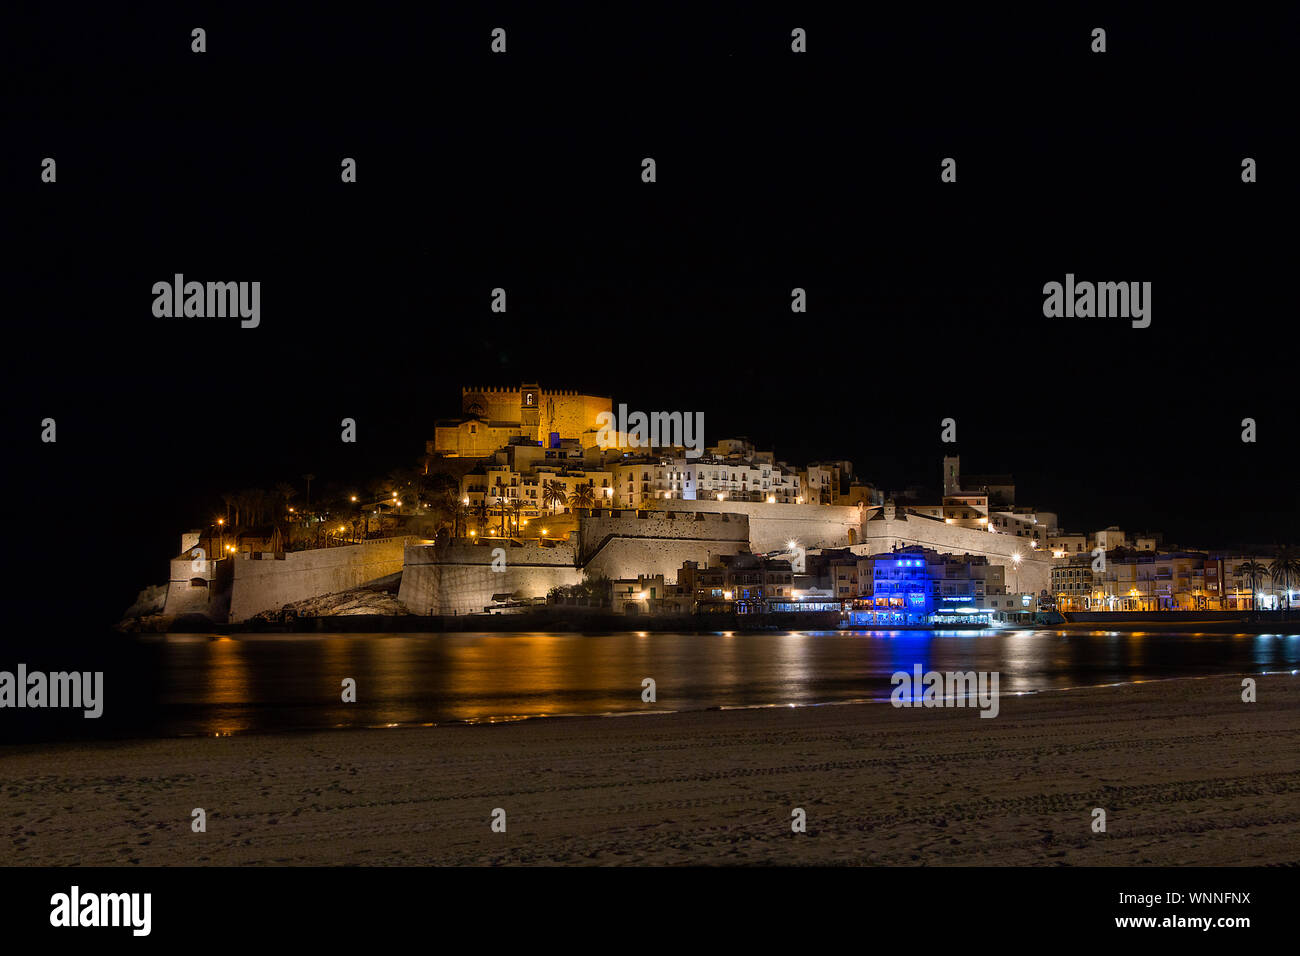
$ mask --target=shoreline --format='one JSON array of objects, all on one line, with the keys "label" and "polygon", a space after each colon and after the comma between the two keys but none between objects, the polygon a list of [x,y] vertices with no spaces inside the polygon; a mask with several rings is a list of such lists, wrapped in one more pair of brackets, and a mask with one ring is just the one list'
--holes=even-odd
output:
[{"label": "shoreline", "polygon": [[[831,707],[870,707],[891,703],[887,691],[884,696],[794,703],[731,704],[669,709],[609,711],[597,713],[550,713],[499,715],[478,718],[340,725],[330,727],[308,726],[223,732],[219,734],[193,732],[164,735],[130,735],[75,738],[64,741],[0,742],[0,761],[8,753],[49,751],[52,747],[98,744],[109,745],[196,739],[266,737],[299,737],[313,734],[360,733],[397,730],[443,729],[467,727],[526,724],[532,722],[675,716],[756,711],[794,711]],[[1295,671],[1279,670],[1175,676],[1044,688],[1037,690],[997,692],[998,704],[1011,699],[1042,698],[1065,693],[1205,680],[1240,680],[1246,677],[1294,676]]]},{"label": "shoreline", "polygon": [[201,620],[175,620],[157,628],[115,628],[116,633],[130,637],[150,637],[171,634],[208,634],[237,637],[242,634],[386,633],[496,633],[520,631],[547,631],[596,635],[627,632],[712,634],[717,633],[755,634],[794,631],[837,631],[845,633],[940,632],[1060,631],[1083,632],[1120,629],[1178,633],[1245,634],[1300,633],[1300,620],[1259,621],[1210,619],[1172,620],[1159,616],[1045,624],[953,625],[902,625],[871,627],[839,627],[821,615],[779,615],[754,624],[748,615],[702,619],[698,617],[626,617],[575,615],[504,615],[428,616],[347,615],[296,619],[292,623],[246,622],[224,624]]},{"label": "shoreline", "polygon": [[[559,864],[1178,865],[1241,866],[1300,863],[1300,683],[1284,673],[1257,676],[1259,703],[1242,703],[1239,677],[1198,677],[1003,696],[999,718],[984,721],[975,709],[873,707],[862,703],[655,713],[659,720],[525,720],[399,728],[356,735],[330,731],[0,747],[0,860],[8,865],[442,865]],[[807,810],[808,833],[793,834],[788,822],[794,806]],[[508,833],[492,833],[489,814],[498,807],[508,811]],[[1108,812],[1108,832],[1092,834],[1090,812],[1099,806]],[[206,808],[208,833],[190,832],[192,807]]]}]

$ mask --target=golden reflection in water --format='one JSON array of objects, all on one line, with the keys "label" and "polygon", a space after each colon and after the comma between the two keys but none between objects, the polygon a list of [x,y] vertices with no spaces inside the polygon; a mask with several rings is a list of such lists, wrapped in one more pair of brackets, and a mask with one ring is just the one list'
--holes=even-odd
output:
[{"label": "golden reflection in water", "polygon": [[780,669],[779,676],[782,683],[795,688],[802,688],[810,678],[809,642],[812,638],[797,631],[793,631],[783,635],[777,646],[777,657]]},{"label": "golden reflection in water", "polygon": [[[1036,640],[1036,632],[1022,629],[1018,629],[1006,634],[1002,651],[1002,661],[998,668],[1002,675],[1003,689],[1009,690],[1028,677],[1041,662],[1041,656],[1047,651],[1045,642]],[[1068,654],[1068,645],[1062,645],[1054,651],[1058,654]]]},{"label": "golden reflection in water", "polygon": [[204,723],[204,733],[216,736],[224,736],[249,730],[251,725],[247,717],[236,717],[240,709],[250,698],[249,668],[241,644],[227,637],[222,637],[210,643],[209,666],[203,669],[206,677],[204,699],[207,704],[216,706],[211,709],[212,717]]},{"label": "golden reflection in water", "polygon": [[[343,666],[359,673],[376,675],[383,686],[382,693],[383,704],[377,716],[369,711],[363,711],[371,723],[391,727],[417,723],[426,714],[426,708],[422,706],[421,691],[416,675],[420,674],[418,645],[399,636],[386,635],[382,636],[368,636],[362,640],[353,642],[341,639],[345,643],[334,649],[333,660],[338,661],[341,657],[347,661]],[[358,687],[359,700],[363,688]],[[372,690],[372,699],[379,697]]]},{"label": "golden reflection in water", "polygon": [[[583,704],[598,710],[625,708],[629,702],[639,705],[643,679],[649,674],[653,643],[633,639],[630,649],[624,639],[590,635],[532,632],[515,635],[460,635],[442,642],[441,681],[450,693],[440,696],[451,705],[447,718],[453,721],[497,722],[523,719],[527,716],[552,716],[575,711],[571,693],[574,688],[627,687],[627,699],[601,697]],[[512,702],[517,707],[521,688],[527,688],[527,715],[501,715],[504,700]]]}]

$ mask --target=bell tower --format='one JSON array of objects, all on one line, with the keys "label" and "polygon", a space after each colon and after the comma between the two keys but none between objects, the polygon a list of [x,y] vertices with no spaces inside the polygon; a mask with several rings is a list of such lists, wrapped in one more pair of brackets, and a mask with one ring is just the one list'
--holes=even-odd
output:
[{"label": "bell tower", "polygon": [[943,495],[948,496],[961,494],[960,461],[959,456],[946,456],[943,460]]},{"label": "bell tower", "polygon": [[540,390],[537,384],[523,384],[520,388],[520,421],[526,434],[533,439],[537,439],[539,435],[540,413]]}]

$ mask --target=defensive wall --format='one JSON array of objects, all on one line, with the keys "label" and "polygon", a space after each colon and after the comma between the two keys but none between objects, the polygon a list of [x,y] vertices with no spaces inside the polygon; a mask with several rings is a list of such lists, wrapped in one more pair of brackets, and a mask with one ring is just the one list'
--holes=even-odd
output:
[{"label": "defensive wall", "polygon": [[751,526],[744,514],[673,510],[639,511],[631,509],[596,510],[580,521],[577,562],[592,576],[602,575],[613,579],[663,574],[667,582],[675,582],[682,563],[691,559],[706,567],[715,556],[750,551]]},{"label": "defensive wall", "polygon": [[407,536],[366,541],[358,544],[288,553],[243,553],[219,563],[233,564],[233,577],[229,616],[231,622],[243,621],[265,610],[279,609],[283,605],[318,596],[352,589],[402,571],[405,547],[421,539]]},{"label": "defensive wall", "polygon": [[786,550],[790,541],[795,539],[799,546],[808,549],[847,547],[860,541],[862,513],[857,506],[829,506],[813,504],[792,504],[703,499],[699,500],[669,499],[656,503],[656,507],[679,512],[721,513],[742,516],[747,519],[751,550],[757,553]]},{"label": "defensive wall", "polygon": [[536,542],[517,543],[499,541],[482,545],[474,544],[414,545],[406,548],[404,569],[398,597],[409,610],[419,615],[457,615],[483,612],[497,594],[508,594],[517,599],[543,598],[552,587],[580,583],[583,575],[575,563],[576,551],[570,541],[543,546]]}]

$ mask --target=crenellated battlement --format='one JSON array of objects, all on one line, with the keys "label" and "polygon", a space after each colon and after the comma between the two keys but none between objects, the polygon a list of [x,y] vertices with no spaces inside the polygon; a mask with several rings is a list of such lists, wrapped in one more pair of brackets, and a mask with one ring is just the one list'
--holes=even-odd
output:
[{"label": "crenellated battlement", "polygon": [[[462,398],[475,394],[511,396],[522,396],[523,388],[510,386],[462,386]],[[587,395],[575,389],[537,389],[538,393],[542,396],[551,397],[574,397],[597,398],[608,401],[601,396]]]}]

